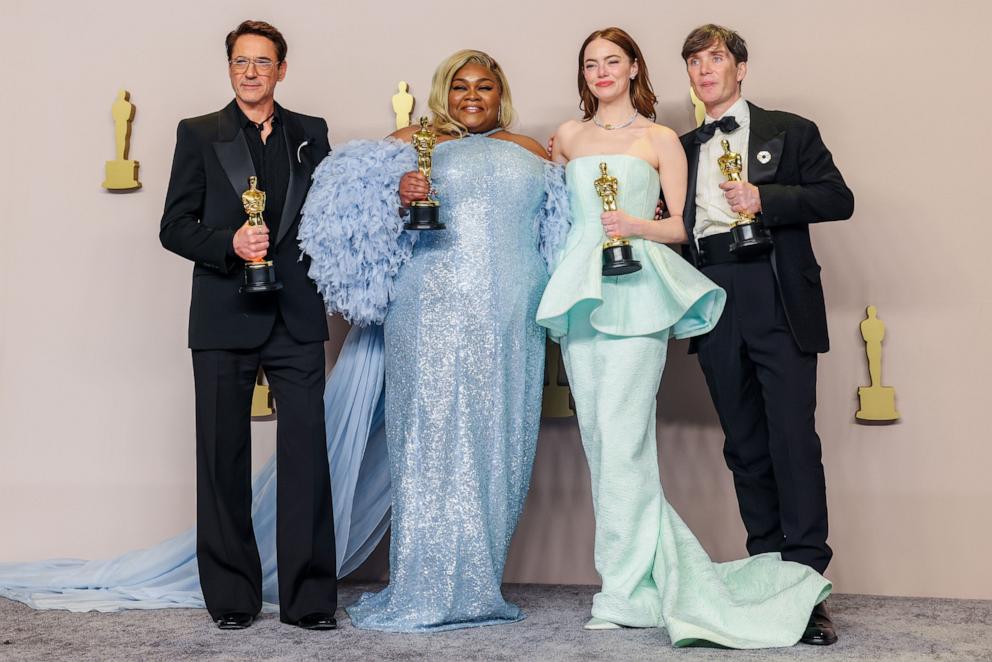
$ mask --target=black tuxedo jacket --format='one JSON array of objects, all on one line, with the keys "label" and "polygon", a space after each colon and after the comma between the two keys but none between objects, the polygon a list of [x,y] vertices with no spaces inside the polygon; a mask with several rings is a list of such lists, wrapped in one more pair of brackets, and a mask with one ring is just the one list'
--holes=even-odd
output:
[{"label": "black tuxedo jacket", "polygon": [[[760,219],[769,230],[774,240],[771,263],[778,285],[778,291],[795,340],[802,352],[828,352],[829,346],[824,299],[819,267],[812,249],[808,225],[817,222],[849,219],[853,213],[854,197],[836,166],[814,123],[794,114],[778,111],[768,111],[749,103],[750,127],[747,180],[759,189],[762,208]],[[696,183],[699,148],[693,131],[680,137],[687,155],[689,175],[684,220],[690,240],[682,249],[685,257],[698,267],[698,254],[694,239]],[[766,151],[771,158],[762,164],[756,157]],[[696,348],[692,342],[690,352]]]},{"label": "black tuxedo jacket", "polygon": [[301,206],[309,189],[313,170],[330,151],[327,124],[323,119],[294,113],[281,108],[282,125],[290,168],[290,174],[283,212],[278,227],[278,236],[270,237],[269,257],[274,263],[277,278],[284,288],[276,293],[242,294],[244,261],[233,252],[233,235],[247,219],[240,196],[248,187],[248,177],[255,174],[248,143],[238,122],[235,100],[221,111],[179,122],[176,147],[160,230],[160,242],[167,249],[194,262],[189,323],[189,347],[193,349],[246,349],[260,346],[268,338],[278,311],[297,342],[314,342],[328,339],[324,306],[313,282],[306,276],[311,261],[306,256],[301,262],[297,238]]}]

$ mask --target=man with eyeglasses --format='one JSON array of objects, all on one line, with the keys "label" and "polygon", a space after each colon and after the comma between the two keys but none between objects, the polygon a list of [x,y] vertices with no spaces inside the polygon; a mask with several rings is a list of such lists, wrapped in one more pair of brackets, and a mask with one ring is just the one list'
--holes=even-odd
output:
[{"label": "man with eyeglasses", "polygon": [[[222,630],[250,627],[262,604],[262,571],[251,520],[251,400],[259,368],[264,369],[277,403],[277,554],[280,620],[308,629],[334,629],[336,602],[336,565],[333,518],[323,410],[324,342],[328,337],[324,306],[313,282],[308,278],[309,258],[300,259],[297,236],[301,205],[309,188],[313,170],[330,151],[325,120],[288,111],[273,101],[275,87],[287,75],[286,41],[276,28],[261,21],[245,21],[227,36],[226,47],[235,99],[221,111],[179,122],[176,148],[160,231],[162,246],[194,262],[189,325],[195,388],[197,478],[197,555],[201,587],[208,612]],[[260,259],[272,260],[281,290],[243,294],[245,263]],[[257,177],[257,189],[265,192],[264,226],[248,226],[242,200],[251,176]]]}]

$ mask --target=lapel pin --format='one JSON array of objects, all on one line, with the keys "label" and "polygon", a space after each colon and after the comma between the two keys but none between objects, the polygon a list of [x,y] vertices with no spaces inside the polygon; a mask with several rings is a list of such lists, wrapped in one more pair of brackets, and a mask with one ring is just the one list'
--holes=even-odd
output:
[{"label": "lapel pin", "polygon": [[299,146],[297,150],[297,159],[298,163],[301,163],[301,151],[305,146],[309,144],[309,140],[304,140]]},{"label": "lapel pin", "polygon": [[756,158],[758,162],[762,164],[766,164],[770,162],[772,158],[770,152],[764,150],[757,153]]}]

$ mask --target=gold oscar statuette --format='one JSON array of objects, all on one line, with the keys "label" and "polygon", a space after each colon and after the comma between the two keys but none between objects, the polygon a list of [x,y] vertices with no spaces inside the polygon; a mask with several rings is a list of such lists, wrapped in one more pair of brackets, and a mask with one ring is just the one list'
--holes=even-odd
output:
[{"label": "gold oscar statuette", "polygon": [[129,102],[130,94],[127,90],[121,90],[112,105],[112,113],[115,129],[115,138],[116,158],[111,161],[107,161],[105,165],[105,179],[102,186],[109,191],[122,192],[139,189],[142,185],[138,180],[139,161],[127,159],[130,147],[131,126],[135,112],[135,106]]},{"label": "gold oscar statuette", "polygon": [[885,334],[885,325],[877,316],[877,307],[869,305],[866,311],[867,317],[860,324],[861,333],[866,345],[870,382],[870,386],[858,388],[860,407],[856,414],[857,420],[871,422],[895,422],[900,416],[895,407],[895,388],[882,385],[881,374],[882,344]]},{"label": "gold oscar statuette", "polygon": [[[245,264],[245,284],[240,290],[245,293],[251,293],[270,292],[282,289],[282,284],[277,281],[273,262],[262,258],[258,258]],[[247,224],[252,227],[264,226],[263,212],[265,208],[266,198],[265,192],[257,189],[257,176],[249,176],[249,188],[243,193],[242,198],[243,207],[248,217]]]},{"label": "gold oscar statuette", "polygon": [[[603,245],[603,258],[602,275],[607,276],[613,276],[629,274],[641,270],[641,263],[634,259],[630,242],[624,237],[609,238]],[[617,178],[609,175],[607,163],[602,162],[599,164],[601,176],[593,182],[597,194],[601,199],[604,212],[611,211],[617,211],[616,199],[619,186]]]},{"label": "gold oscar statuette", "polygon": [[419,121],[421,128],[412,134],[411,142],[418,156],[418,170],[427,180],[430,190],[428,197],[424,200],[413,201],[409,210],[409,218],[403,227],[407,230],[438,230],[445,229],[445,225],[439,222],[439,203],[436,198],[436,192],[431,184],[432,154],[437,142],[437,136],[428,125],[428,117],[421,117]]},{"label": "gold oscar statuette", "polygon": [[[737,219],[731,226],[732,241],[729,249],[732,254],[745,258],[763,254],[769,251],[772,246],[772,238],[759,220],[749,213],[737,212]],[[731,151],[728,139],[722,139],[721,143],[724,153],[717,160],[722,174],[730,181],[738,182],[742,180],[743,162],[740,154]]]}]

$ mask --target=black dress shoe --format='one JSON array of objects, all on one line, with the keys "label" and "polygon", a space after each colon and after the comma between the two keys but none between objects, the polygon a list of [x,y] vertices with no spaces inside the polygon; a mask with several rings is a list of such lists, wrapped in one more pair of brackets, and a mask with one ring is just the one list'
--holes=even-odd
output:
[{"label": "black dress shoe", "polygon": [[824,601],[814,607],[803,635],[800,639],[801,643],[812,645],[822,645],[824,646],[834,644],[838,639],[832,620],[827,609]]},{"label": "black dress shoe", "polygon": [[316,612],[305,616],[292,624],[304,629],[311,630],[333,630],[337,628],[337,624],[336,620],[332,614]]},{"label": "black dress shoe", "polygon": [[220,630],[234,630],[245,629],[251,626],[255,617],[248,613],[235,612],[224,614],[214,620]]}]

